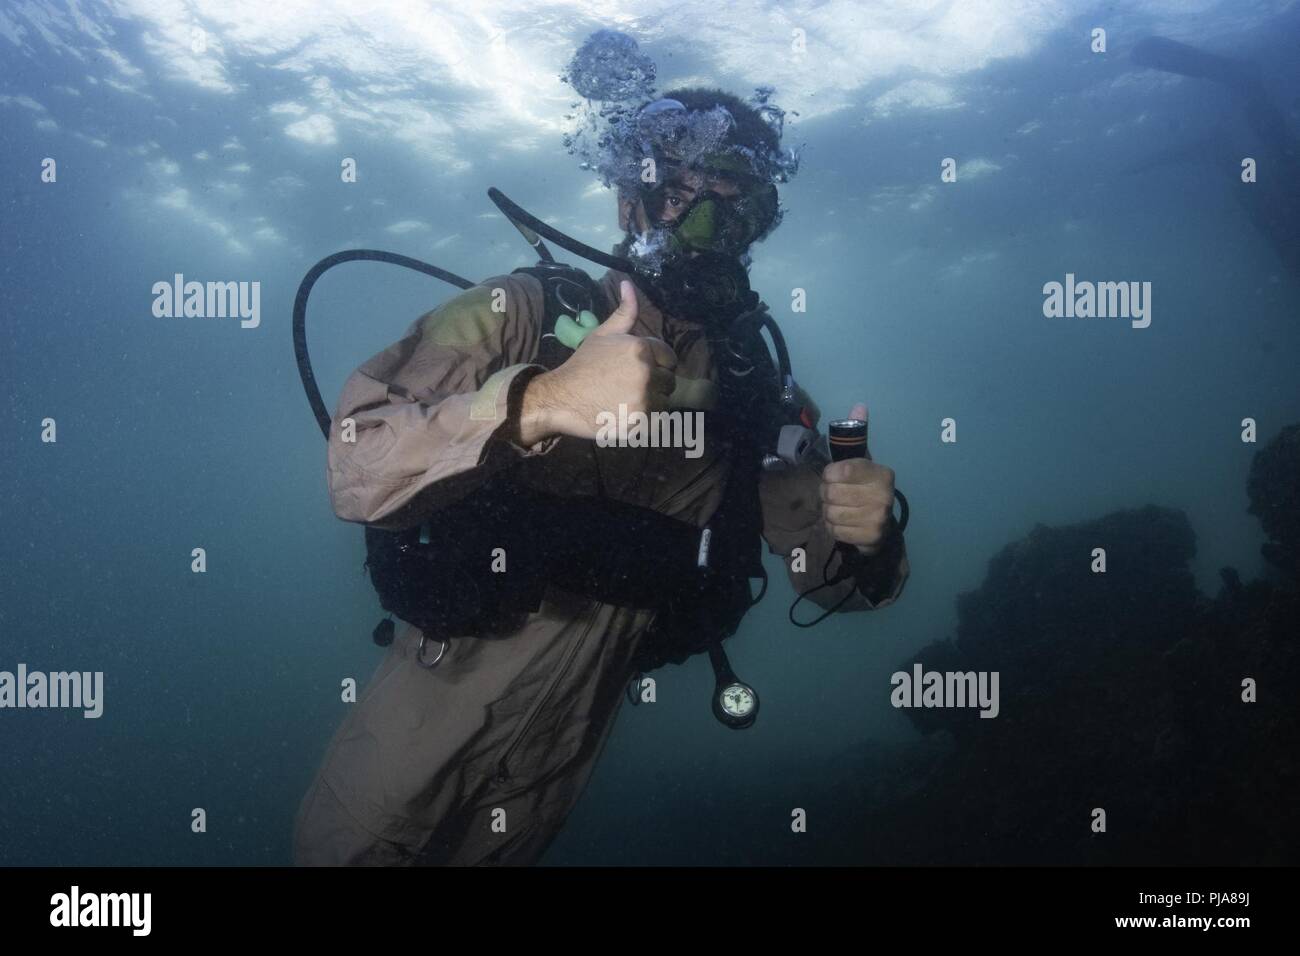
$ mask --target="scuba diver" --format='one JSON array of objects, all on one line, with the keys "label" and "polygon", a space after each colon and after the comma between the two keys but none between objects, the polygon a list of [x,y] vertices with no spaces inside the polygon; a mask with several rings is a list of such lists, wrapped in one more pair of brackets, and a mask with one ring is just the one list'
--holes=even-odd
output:
[{"label": "scuba diver", "polygon": [[[298,813],[293,853],[299,865],[524,864],[538,861],[582,793],[623,701],[640,702],[641,674],[707,652],[715,671],[714,717],[735,730],[753,725],[758,695],[733,672],[721,646],[765,588],[761,543],[783,557],[795,591],[828,612],[879,609],[898,599],[909,573],[902,533],[907,515],[891,471],[867,455],[865,406],[830,427],[829,443],[817,434],[818,411],[794,380],[779,329],[748,284],[749,249],[777,226],[780,135],[755,107],[725,92],[690,87],[639,106],[625,127],[636,167],[618,186],[618,224],[625,237],[612,255],[592,249],[541,222],[494,189],[491,198],[540,255],[538,266],[472,283],[425,264],[364,250],[339,256],[391,260],[469,288],[416,321],[399,341],[361,365],[347,380],[333,416],[325,411],[307,362],[303,315],[311,283],[339,257],[322,261],[304,281],[295,313],[295,340],[304,381],[328,443],[328,488],[337,517],[366,525],[368,568],[387,612],[374,637],[390,649],[336,734]],[[621,408],[643,413],[703,412],[705,441],[697,458],[649,442],[600,442],[598,418]],[[546,241],[610,268],[598,281],[553,259]],[[761,332],[775,342],[775,362]]]}]

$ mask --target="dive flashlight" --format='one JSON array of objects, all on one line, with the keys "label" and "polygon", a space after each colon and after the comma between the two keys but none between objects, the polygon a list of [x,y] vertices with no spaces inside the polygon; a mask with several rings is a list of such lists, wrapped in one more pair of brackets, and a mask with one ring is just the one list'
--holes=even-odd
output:
[{"label": "dive flashlight", "polygon": [[829,422],[828,439],[831,461],[839,461],[852,458],[865,458],[867,454],[867,443],[868,423],[861,420],[848,419]]},{"label": "dive flashlight", "polygon": [[[828,426],[828,442],[831,460],[836,462],[848,459],[867,457],[867,444],[868,424],[865,420],[845,419],[830,422]],[[836,549],[841,555],[841,574],[847,576],[846,572],[864,566],[867,558],[853,546],[843,542],[837,542]]]}]

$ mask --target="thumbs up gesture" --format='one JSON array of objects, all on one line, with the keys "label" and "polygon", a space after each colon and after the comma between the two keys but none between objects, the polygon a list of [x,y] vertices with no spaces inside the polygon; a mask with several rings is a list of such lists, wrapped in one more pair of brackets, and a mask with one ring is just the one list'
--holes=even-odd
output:
[{"label": "thumbs up gesture", "polygon": [[603,412],[618,414],[620,406],[626,406],[627,412],[652,412],[665,409],[675,386],[676,355],[663,340],[631,334],[639,311],[633,283],[625,280],[620,284],[620,305],[604,322],[586,335],[572,356],[556,369],[536,376],[528,383],[523,399],[519,432],[522,442],[529,446],[556,433],[594,440],[598,431],[597,417]]}]

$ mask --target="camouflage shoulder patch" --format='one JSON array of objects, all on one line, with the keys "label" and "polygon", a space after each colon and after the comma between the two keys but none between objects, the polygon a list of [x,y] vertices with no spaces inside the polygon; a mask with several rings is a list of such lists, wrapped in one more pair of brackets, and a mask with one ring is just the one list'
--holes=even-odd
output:
[{"label": "camouflage shoulder patch", "polygon": [[[422,331],[435,345],[465,348],[479,345],[494,336],[506,320],[507,314],[504,310],[506,291],[503,286],[499,290],[488,286],[476,286],[431,312],[422,319]],[[504,311],[493,311],[494,303]]]}]

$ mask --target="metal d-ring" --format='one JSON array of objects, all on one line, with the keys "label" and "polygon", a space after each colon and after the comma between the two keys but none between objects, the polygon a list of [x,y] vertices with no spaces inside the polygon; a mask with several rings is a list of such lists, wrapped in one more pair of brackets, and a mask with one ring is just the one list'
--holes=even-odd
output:
[{"label": "metal d-ring", "polygon": [[[561,276],[557,276],[552,279],[552,286],[556,299],[562,307],[569,311],[576,321],[580,312],[587,308],[581,303],[588,300],[587,290],[579,283]],[[571,289],[576,290],[578,299],[577,305],[569,300],[565,293]]]},{"label": "metal d-ring", "polygon": [[425,649],[428,638],[423,632],[418,645],[416,659],[418,664],[423,667],[431,670],[435,668],[443,658],[449,645],[449,641],[438,639],[440,647],[437,657],[430,661],[425,661]]}]

